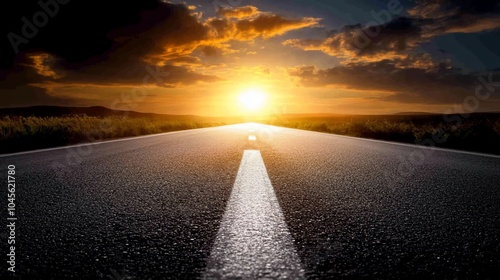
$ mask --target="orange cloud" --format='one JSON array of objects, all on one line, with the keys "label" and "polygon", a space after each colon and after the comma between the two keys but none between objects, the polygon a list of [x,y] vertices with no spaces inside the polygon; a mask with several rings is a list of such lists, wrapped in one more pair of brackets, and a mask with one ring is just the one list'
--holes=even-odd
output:
[{"label": "orange cloud", "polygon": [[148,37],[138,41],[151,41],[150,37],[156,35],[155,44],[163,44],[162,48],[152,48],[152,51],[145,56],[146,61],[159,65],[164,65],[181,57],[185,57],[190,55],[198,48],[205,56],[214,56],[220,54],[227,54],[235,52],[231,47],[230,41],[241,41],[243,42],[252,41],[257,38],[263,38],[265,39],[285,34],[290,31],[318,25],[319,19],[306,17],[295,19],[286,18],[276,14],[259,12],[256,7],[248,6],[238,8],[221,8],[219,11],[222,17],[209,18],[204,22],[190,15],[185,11],[181,14],[184,18],[180,27],[175,30],[166,26],[169,22],[165,23],[166,30],[171,31],[168,33],[159,33],[160,29],[153,31],[148,31],[140,37]]},{"label": "orange cloud", "polygon": [[290,31],[318,25],[319,19],[313,18],[288,19],[276,14],[265,13],[261,13],[256,16],[251,18],[238,19],[226,17],[221,17],[211,18],[203,22],[192,22],[191,26],[197,32],[189,32],[189,25],[184,32],[173,32],[177,34],[182,33],[181,37],[173,36],[166,36],[165,40],[161,40],[164,44],[163,48],[150,53],[145,56],[147,62],[159,65],[165,65],[182,57],[190,56],[197,48],[206,56],[214,56],[222,54],[228,54],[237,52],[231,48],[230,41],[241,41],[243,42],[252,41],[258,38],[262,38],[266,39],[284,34]]},{"label": "orange cloud", "polygon": [[220,40],[227,41],[231,40],[250,41],[259,37],[268,38],[280,35],[290,31],[307,27],[317,26],[319,19],[313,18],[288,19],[278,15],[272,14],[262,14],[258,16],[250,19],[237,20],[236,21],[225,18],[213,18],[208,20],[206,24],[210,29],[209,33],[213,36],[208,40]]},{"label": "orange cloud", "polygon": [[315,18],[287,19],[275,14],[264,14],[255,18],[238,21],[236,24],[239,38],[250,38],[252,39],[261,36],[264,38],[269,38],[274,36],[281,35],[289,31],[318,25],[319,19]]},{"label": "orange cloud", "polygon": [[62,75],[57,73],[53,70],[51,66],[54,62],[54,58],[48,54],[46,53],[43,53],[39,54],[32,54],[27,56],[32,60],[32,64],[30,66],[34,68],[39,75],[52,78],[55,79],[62,77]]},{"label": "orange cloud", "polygon": [[257,7],[248,5],[248,6],[239,7],[233,8],[227,8],[221,7],[217,12],[220,16],[228,18],[235,18],[240,19],[254,16],[260,13]]}]

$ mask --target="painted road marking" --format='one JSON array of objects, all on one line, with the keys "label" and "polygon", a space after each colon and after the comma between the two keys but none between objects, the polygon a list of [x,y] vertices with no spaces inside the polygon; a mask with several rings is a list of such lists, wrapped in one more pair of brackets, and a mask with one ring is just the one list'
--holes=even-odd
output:
[{"label": "painted road marking", "polygon": [[257,139],[255,135],[249,135],[248,140],[252,141],[256,141],[256,139]]},{"label": "painted road marking", "polygon": [[304,279],[304,273],[291,236],[284,219],[283,214],[267,173],[260,151],[256,150],[245,150],[227,207],[204,274],[204,279]]}]

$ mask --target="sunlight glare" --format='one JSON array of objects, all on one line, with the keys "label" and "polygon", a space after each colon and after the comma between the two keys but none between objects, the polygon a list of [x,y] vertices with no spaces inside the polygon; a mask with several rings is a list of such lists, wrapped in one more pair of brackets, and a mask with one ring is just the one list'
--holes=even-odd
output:
[{"label": "sunlight glare", "polygon": [[239,97],[240,104],[245,110],[255,112],[263,109],[264,106],[267,98],[266,94],[261,90],[259,89],[250,89],[241,93]]}]

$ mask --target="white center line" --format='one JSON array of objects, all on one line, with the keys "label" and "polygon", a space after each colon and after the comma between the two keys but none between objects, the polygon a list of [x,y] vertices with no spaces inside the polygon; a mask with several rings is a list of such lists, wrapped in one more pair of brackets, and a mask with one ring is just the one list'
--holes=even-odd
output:
[{"label": "white center line", "polygon": [[248,140],[252,141],[256,141],[256,139],[257,139],[255,135],[249,135]]},{"label": "white center line", "polygon": [[294,245],[293,240],[287,227],[283,215],[266,170],[260,151],[256,150],[245,150],[227,207],[205,271],[204,279],[260,279],[264,278],[279,279],[304,279],[304,271],[302,267]]}]

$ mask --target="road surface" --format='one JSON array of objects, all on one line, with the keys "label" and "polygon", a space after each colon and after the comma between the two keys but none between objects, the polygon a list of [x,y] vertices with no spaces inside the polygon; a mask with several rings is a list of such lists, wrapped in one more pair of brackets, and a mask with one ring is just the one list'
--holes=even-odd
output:
[{"label": "road surface", "polygon": [[253,124],[242,124],[186,131],[0,157],[3,182],[4,221],[7,225],[7,165],[15,165],[16,195],[16,276],[7,271],[8,231],[2,230],[3,252],[1,279],[241,279],[245,278],[278,279],[496,279],[500,273],[500,157],[442,150],[431,150],[413,146]]}]

